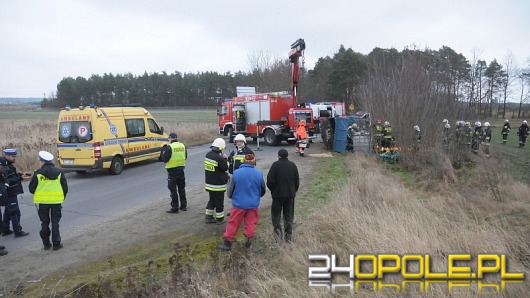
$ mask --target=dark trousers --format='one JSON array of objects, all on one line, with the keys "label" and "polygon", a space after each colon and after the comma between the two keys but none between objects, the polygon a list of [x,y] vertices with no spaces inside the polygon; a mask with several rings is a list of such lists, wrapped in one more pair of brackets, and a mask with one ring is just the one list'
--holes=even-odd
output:
[{"label": "dark trousers", "polygon": [[524,147],[526,140],[527,136],[525,135],[520,135],[519,138],[519,147]]},{"label": "dark trousers", "polygon": [[274,198],[272,203],[271,212],[271,216],[273,228],[275,233],[280,237],[282,236],[281,217],[283,211],[284,226],[284,230],[286,238],[290,238],[292,234],[292,227],[294,212],[294,198]]},{"label": "dark trousers", "polygon": [[216,215],[216,219],[223,219],[224,217],[224,196],[225,192],[223,191],[208,191],[209,195],[209,200],[206,207],[206,211],[207,213],[213,211],[215,208]]},{"label": "dark trousers", "polygon": [[[52,242],[54,246],[60,245],[61,239],[59,228],[59,222],[62,216],[62,211],[61,213],[62,205],[60,204],[38,204],[38,213],[41,223],[40,237],[45,245],[50,245],[50,234],[52,237]],[[51,220],[51,232],[49,227]]]},{"label": "dark trousers", "polygon": [[10,223],[12,224],[14,233],[18,233],[23,229],[20,225],[21,212],[19,208],[17,195],[8,197],[8,202],[4,209],[3,220],[3,232],[7,232],[10,227]]},{"label": "dark trousers", "polygon": [[180,200],[180,208],[187,208],[187,202],[185,188],[186,184],[185,179],[184,168],[178,168],[176,169],[171,169],[168,172],[168,188],[170,192],[171,200],[171,206],[173,210],[179,210],[179,198]]},{"label": "dark trousers", "polygon": [[502,138],[504,144],[505,143],[507,142],[507,138],[508,134],[502,134]]}]

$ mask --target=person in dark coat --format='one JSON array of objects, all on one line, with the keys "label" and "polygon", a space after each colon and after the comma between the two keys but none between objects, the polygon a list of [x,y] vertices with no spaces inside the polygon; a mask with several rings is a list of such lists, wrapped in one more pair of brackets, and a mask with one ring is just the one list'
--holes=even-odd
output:
[{"label": "person in dark coat", "polygon": [[[59,223],[62,216],[62,205],[68,192],[68,186],[66,178],[60,169],[54,166],[52,162],[54,158],[52,154],[46,151],[39,151],[39,160],[42,167],[35,171],[33,176],[29,184],[29,191],[34,194],[33,199],[35,205],[37,206],[39,218],[41,222],[40,236],[44,246],[44,250],[48,250],[53,246],[54,251],[62,248],[61,238],[59,230]],[[51,230],[49,228],[51,221]]]},{"label": "person in dark coat", "polygon": [[508,136],[511,129],[511,126],[508,119],[506,119],[501,132],[502,136],[502,144],[506,144],[507,142],[507,136]]},{"label": "person in dark coat", "polygon": [[[204,163],[205,169],[205,189],[209,195],[209,200],[206,206],[205,215],[205,223],[210,223],[223,224],[225,216],[224,211],[224,195],[226,191],[228,179],[229,177],[227,172],[228,166],[227,156],[222,152],[225,148],[225,141],[221,138],[216,138],[210,147],[211,151],[206,154]],[[215,212],[215,219],[214,216],[214,210]]]},{"label": "person in dark coat", "polygon": [[[273,200],[271,210],[271,215],[272,223],[276,236],[290,242],[292,238],[292,226],[294,214],[294,202],[300,183],[298,170],[296,164],[288,160],[288,152],[284,149],[280,149],[278,152],[278,160],[273,163],[267,175],[267,188],[271,191],[271,195]],[[283,234],[280,219],[283,211],[284,225],[284,232]]]},{"label": "person in dark coat", "polygon": [[234,137],[235,148],[230,153],[228,158],[229,166],[229,174],[233,174],[235,170],[237,170],[243,162],[246,155],[255,153],[247,146],[245,137],[243,134],[239,134]]},{"label": "person in dark coat", "polygon": [[[14,164],[17,156],[17,149],[15,148],[3,150],[4,156],[0,161],[1,166],[4,167],[4,174],[7,186],[7,195],[8,197],[3,216],[2,236],[6,236],[14,233],[14,238],[22,237],[28,235],[29,233],[22,230],[20,223],[21,214],[18,203],[18,195],[23,193],[22,181],[28,181],[31,176],[26,173],[18,173]],[[10,230],[10,223],[13,227],[13,230]]]},{"label": "person in dark coat", "polygon": [[[187,209],[187,203],[185,187],[186,186],[184,169],[185,169],[187,157],[187,150],[185,145],[177,140],[177,133],[169,133],[170,146],[165,146],[162,152],[162,161],[166,163],[165,169],[166,168],[168,175],[167,182],[168,180],[168,188],[170,192],[171,202],[171,208],[165,212],[169,213],[178,213],[179,210],[186,211]],[[179,205],[179,199],[180,201],[180,208]]]},{"label": "person in dark coat", "polygon": [[522,124],[519,128],[517,133],[519,137],[519,148],[523,148],[525,145],[526,140],[529,134],[530,134],[530,130],[526,120],[524,120]]}]

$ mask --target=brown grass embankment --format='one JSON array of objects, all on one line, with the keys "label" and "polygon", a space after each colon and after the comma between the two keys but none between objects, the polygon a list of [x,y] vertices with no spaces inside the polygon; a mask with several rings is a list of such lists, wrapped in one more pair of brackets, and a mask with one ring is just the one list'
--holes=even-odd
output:
[{"label": "brown grass embankment", "polygon": [[[447,254],[471,254],[473,260],[460,266],[468,265],[476,272],[476,255],[485,253],[506,254],[509,260],[509,271],[530,274],[530,240],[528,236],[530,225],[530,188],[526,185],[509,179],[497,188],[497,195],[491,188],[491,177],[487,177],[487,164],[478,164],[474,178],[453,190],[447,189],[443,195],[405,188],[400,179],[385,173],[386,166],[371,159],[356,156],[346,162],[351,174],[349,183],[333,195],[332,201],[313,216],[311,222],[307,222],[298,229],[295,245],[275,247],[274,258],[256,258],[251,260],[249,267],[254,268],[247,283],[250,291],[262,296],[282,296],[319,297],[328,290],[308,287],[307,280],[308,253],[337,254],[345,263],[349,254],[431,254],[433,272],[447,272]],[[526,283],[507,285],[504,296],[521,297],[530,295],[530,286]],[[432,284],[426,296],[444,297],[449,294],[447,284]],[[474,282],[456,290],[466,296],[476,296],[478,283]],[[499,280],[492,277],[491,282],[501,285]],[[497,179],[508,178],[501,175]]]}]

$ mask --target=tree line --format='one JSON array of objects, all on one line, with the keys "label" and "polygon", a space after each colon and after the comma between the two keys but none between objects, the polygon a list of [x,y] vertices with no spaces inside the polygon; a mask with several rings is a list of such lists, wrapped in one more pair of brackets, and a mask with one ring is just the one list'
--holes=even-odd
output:
[{"label": "tree line", "polygon": [[[404,49],[404,50],[376,48],[366,55],[341,46],[334,55],[319,58],[313,69],[301,68],[299,83],[299,101],[340,101],[351,103],[362,109],[374,108],[381,102],[394,106],[403,101],[403,94],[413,93],[415,83],[418,93],[422,88],[421,101],[430,102],[434,96],[443,98],[444,102],[457,103],[477,115],[506,117],[507,102],[516,100],[519,104],[518,117],[522,116],[524,103],[528,102],[530,97],[530,60],[525,67],[517,67],[513,56],[508,54],[502,62],[479,60],[479,54],[475,52],[471,60],[447,46],[437,50]],[[253,86],[260,93],[290,90],[291,66],[287,58],[272,57],[263,51],[249,55],[250,72],[222,73],[211,71],[192,73],[173,72],[147,73],[136,75],[131,73],[94,75],[90,77],[64,78],[57,84],[57,93],[43,99],[42,107],[58,107],[93,103],[100,106],[133,102],[152,107],[213,106],[225,98],[236,96],[236,86]],[[381,83],[397,83],[405,68],[412,71],[407,74],[417,76],[423,73],[421,89],[418,82],[407,82],[412,89],[400,94],[382,92],[390,86]],[[393,90],[404,92],[405,85]]]}]

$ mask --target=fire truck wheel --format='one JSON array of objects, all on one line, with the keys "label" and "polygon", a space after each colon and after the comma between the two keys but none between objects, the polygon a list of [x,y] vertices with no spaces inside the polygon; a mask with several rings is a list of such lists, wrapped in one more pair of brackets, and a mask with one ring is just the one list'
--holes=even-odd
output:
[{"label": "fire truck wheel", "polygon": [[228,132],[227,132],[229,143],[233,143],[234,136],[233,131],[233,129],[232,128],[228,128]]},{"label": "fire truck wheel", "polygon": [[124,163],[122,158],[118,156],[115,156],[112,160],[109,170],[112,175],[118,175],[122,172]]},{"label": "fire truck wheel", "polygon": [[270,146],[274,146],[276,145],[278,140],[277,139],[275,133],[272,129],[269,129],[264,132],[264,141],[266,145]]}]

